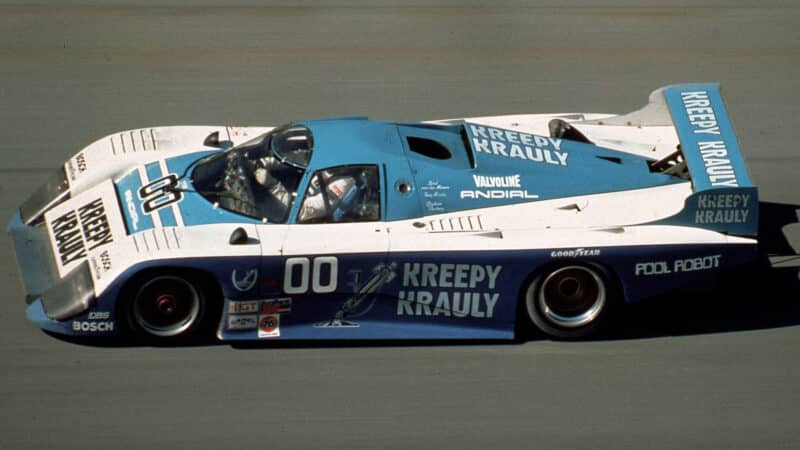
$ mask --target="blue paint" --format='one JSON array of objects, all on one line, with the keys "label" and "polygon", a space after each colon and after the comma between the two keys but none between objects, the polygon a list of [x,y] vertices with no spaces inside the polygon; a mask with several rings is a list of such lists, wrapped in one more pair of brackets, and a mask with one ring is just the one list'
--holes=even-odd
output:
[{"label": "blue paint", "polygon": [[[542,200],[581,195],[647,188],[685,182],[679,178],[650,171],[645,158],[585,143],[536,135],[470,123],[465,123],[467,138],[474,153],[477,167],[475,171],[452,174],[438,170],[439,177],[426,177],[441,182],[445,180],[452,185],[455,195],[448,196],[443,203],[445,211],[527,202],[532,195]],[[479,182],[481,175],[498,179],[510,175],[519,175],[517,186],[496,188],[481,186]],[[508,198],[509,191],[520,191],[525,195],[521,197]],[[473,192],[465,198],[464,190]]]},{"label": "blue paint", "polygon": [[[230,212],[220,208],[216,208],[207,200],[195,192],[184,192],[181,201],[176,204],[181,215],[185,226],[219,223],[259,223],[259,221]],[[144,213],[141,200],[138,196],[138,191],[142,186],[137,170],[134,169],[117,182],[116,186],[128,232],[132,233],[153,228],[154,225],[150,215]],[[204,157],[214,154],[216,151],[204,151],[167,159],[166,164],[169,173],[176,174],[179,178],[185,173],[190,173],[193,163]],[[152,212],[159,214],[163,226],[177,226],[177,221],[173,211],[172,204]],[[149,182],[153,181],[167,175],[163,173],[158,162],[146,164],[145,169]],[[138,228],[133,227],[133,217],[127,209],[127,202],[125,197],[127,189],[131,191],[138,216]],[[179,188],[191,191],[193,187],[189,175],[179,181]]]},{"label": "blue paint", "polygon": [[[514,131],[471,124],[447,125],[400,123],[339,119],[335,120],[299,122],[312,131],[315,150],[307,172],[348,164],[375,164],[385,167],[384,195],[386,199],[385,216],[387,220],[408,219],[425,215],[520,203],[569,196],[636,189],[687,182],[679,178],[650,171],[645,158],[574,141],[556,140]],[[411,149],[408,139],[430,139],[448,148],[453,157],[443,159],[432,158]],[[494,189],[481,182],[516,175],[513,185]],[[412,192],[400,192],[400,185],[410,185]],[[290,223],[296,216],[299,200],[290,217]],[[523,134],[529,145],[519,140]],[[305,182],[300,185],[301,196],[304,191]]]},{"label": "blue paint", "polygon": [[[645,158],[578,142],[551,138],[473,124],[446,125],[397,123],[352,119],[333,119],[329,120],[297,122],[311,129],[314,142],[314,151],[308,168],[298,187],[298,196],[293,203],[287,223],[294,223],[311,175],[316,171],[338,166],[360,164],[375,165],[380,168],[383,203],[381,210],[385,220],[400,220],[428,215],[580,195],[637,189],[687,182],[680,178],[650,171]],[[211,223],[259,222],[216,207],[198,193],[186,192],[178,206],[186,226]],[[166,164],[170,173],[182,175],[200,158],[214,152],[203,152],[167,159]],[[448,158],[433,158],[411,147],[413,139],[431,140],[448,149],[452,156]],[[164,224],[174,224],[169,211],[160,212]],[[181,180],[180,188],[191,190],[191,178],[187,176]],[[150,178],[157,175],[155,165],[146,167]]]},{"label": "blue paint", "polygon": [[154,224],[151,217],[145,213],[142,207],[142,201],[139,197],[138,192],[142,186],[138,169],[133,169],[120,179],[116,184],[116,188],[125,222],[127,231],[130,234],[153,228]]},{"label": "blue paint", "polygon": [[[36,303],[27,309],[29,318],[43,328],[59,333],[75,334],[70,326],[73,320],[84,321],[92,311],[113,311],[122,286],[137,272],[146,268],[192,268],[202,270],[218,282],[226,298],[238,301],[291,298],[290,312],[280,314],[280,339],[512,339],[521,295],[534,275],[554,264],[584,263],[607,270],[620,280],[624,302],[634,302],[693,284],[712,282],[723,272],[752,260],[756,245],[669,245],[665,246],[631,246],[595,248],[589,256],[565,257],[562,249],[505,251],[369,253],[336,255],[338,267],[336,291],[326,294],[286,294],[283,290],[285,257],[213,257],[143,262],[132,267],[119,277],[97,301],[95,308],[64,322],[49,321]],[[376,272],[376,266],[388,264],[394,276],[345,314],[338,315],[346,301],[353,298]],[[259,281],[250,291],[240,292],[231,283],[232,270],[244,270],[259,266]],[[238,331],[223,330],[223,339],[258,339],[256,330]],[[412,292],[415,299],[427,299],[427,307],[414,301],[406,303]],[[428,277],[424,265],[435,267],[436,273]],[[226,321],[229,314],[227,303],[221,320]],[[345,326],[328,326],[338,318]],[[310,261],[322,255],[307,255]],[[459,265],[466,267],[459,276]],[[714,266],[702,267],[704,261]]]},{"label": "blue paint", "polygon": [[164,176],[160,168],[160,164],[156,161],[145,165],[145,170],[147,177],[147,183],[150,183]]},{"label": "blue paint", "polygon": [[653,222],[655,224],[677,225],[697,227],[734,235],[755,237],[758,233],[759,212],[758,193],[757,188],[753,187],[710,189],[694,193],[686,199],[683,210],[673,216]]}]

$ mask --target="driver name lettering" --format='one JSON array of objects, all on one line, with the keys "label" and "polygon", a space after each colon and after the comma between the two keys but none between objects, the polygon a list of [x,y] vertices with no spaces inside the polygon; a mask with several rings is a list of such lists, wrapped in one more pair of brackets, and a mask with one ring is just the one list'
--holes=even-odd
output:
[{"label": "driver name lettering", "polygon": [[[403,268],[402,285],[403,289],[398,292],[398,300],[396,314],[400,316],[428,316],[486,318],[492,318],[500,293],[494,292],[502,266],[495,265],[416,263],[404,263]],[[417,288],[434,288],[432,289],[415,289]]]},{"label": "driver name lettering", "polygon": [[562,139],[546,137],[474,124],[468,124],[471,135],[471,141],[473,149],[476,153],[483,153],[510,158],[514,158],[539,163],[563,166],[567,166],[568,153],[561,150]]}]

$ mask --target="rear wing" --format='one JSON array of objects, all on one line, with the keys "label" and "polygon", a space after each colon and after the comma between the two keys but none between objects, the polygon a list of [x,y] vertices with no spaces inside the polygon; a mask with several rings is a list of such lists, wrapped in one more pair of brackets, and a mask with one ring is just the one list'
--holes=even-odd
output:
[{"label": "rear wing", "polygon": [[658,222],[694,226],[731,234],[756,237],[758,229],[758,189],[752,184],[717,83],[694,83],[665,86],[651,93],[648,105],[633,113],[602,120],[607,125],[660,126],[674,126],[681,144],[672,155],[651,164],[651,170],[677,175],[691,180],[694,193],[687,198],[683,210],[676,215]]},{"label": "rear wing", "polygon": [[682,153],[688,166],[695,192],[717,188],[753,187],[717,84],[708,84],[691,84],[667,86],[661,89],[680,140]]},{"label": "rear wing", "polygon": [[738,235],[755,236],[758,230],[758,193],[751,181],[720,92],[718,84],[713,83],[668,86],[661,89],[680,141],[680,149],[689,171],[695,193],[686,200],[683,211],[671,219],[681,223]]}]

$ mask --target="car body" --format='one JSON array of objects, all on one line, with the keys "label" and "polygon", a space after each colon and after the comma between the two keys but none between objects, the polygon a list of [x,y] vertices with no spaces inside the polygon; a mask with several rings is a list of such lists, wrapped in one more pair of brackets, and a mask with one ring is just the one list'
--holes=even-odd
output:
[{"label": "car body", "polygon": [[[518,320],[529,321],[556,339],[587,337],[606,320],[614,305],[639,301],[684,286],[712,281],[724,271],[752,261],[757,247],[758,202],[716,83],[671,85],[654,91],[646,107],[628,114],[537,114],[467,118],[414,123],[385,122],[356,118],[297,121],[283,127],[180,126],[137,129],[109,135],[80,150],[22,205],[9,224],[27,296],[29,319],[45,330],[65,335],[106,336],[132,333],[151,338],[176,339],[210,330],[221,340],[306,339],[512,339]],[[268,189],[253,180],[254,171],[264,167],[264,157],[277,167],[266,172],[273,186]],[[303,216],[317,202],[316,217]]]}]

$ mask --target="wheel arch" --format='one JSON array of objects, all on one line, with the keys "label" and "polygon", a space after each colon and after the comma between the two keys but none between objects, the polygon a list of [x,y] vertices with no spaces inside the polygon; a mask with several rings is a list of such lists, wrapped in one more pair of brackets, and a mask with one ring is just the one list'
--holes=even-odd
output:
[{"label": "wheel arch", "polygon": [[[116,297],[113,306],[113,314],[115,321],[121,325],[124,333],[132,331],[127,314],[135,293],[137,286],[158,275],[173,275],[181,277],[192,283],[196,283],[197,288],[201,290],[212,307],[221,309],[224,303],[224,293],[221,282],[213,272],[195,267],[170,263],[160,264],[156,262],[129,269],[126,277],[120,280],[115,289]],[[218,316],[215,320],[219,320]]]},{"label": "wheel arch", "polygon": [[[559,258],[548,262],[537,267],[530,271],[523,279],[518,289],[517,298],[515,324],[515,329],[519,331],[529,324],[530,319],[526,310],[526,293],[531,283],[539,277],[558,268],[574,265],[589,267],[598,271],[601,275],[607,284],[607,288],[610,294],[610,299],[612,303],[619,304],[626,302],[626,295],[622,279],[612,265],[596,260],[591,260],[576,258]],[[535,328],[533,324],[529,325]]]}]

